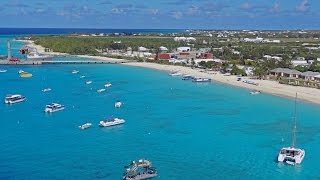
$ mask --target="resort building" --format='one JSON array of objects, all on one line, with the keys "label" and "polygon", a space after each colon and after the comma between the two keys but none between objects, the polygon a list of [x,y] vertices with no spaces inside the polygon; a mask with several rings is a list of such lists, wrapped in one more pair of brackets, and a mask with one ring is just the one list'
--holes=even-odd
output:
[{"label": "resort building", "polygon": [[302,72],[301,77],[305,80],[309,80],[313,81],[317,79],[315,78],[318,76],[320,76],[320,73],[318,72],[314,72],[308,71],[303,73]]},{"label": "resort building", "polygon": [[299,77],[302,73],[296,70],[294,70],[286,68],[277,68],[275,69],[274,69],[270,71],[270,75],[278,77],[286,77],[295,78],[299,78]]}]

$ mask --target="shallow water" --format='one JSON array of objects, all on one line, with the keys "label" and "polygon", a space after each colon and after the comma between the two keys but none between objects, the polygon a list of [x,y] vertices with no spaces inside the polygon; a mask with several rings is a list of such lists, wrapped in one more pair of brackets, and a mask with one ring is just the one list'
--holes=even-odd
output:
[{"label": "shallow water", "polygon": [[[183,81],[178,77],[170,77],[164,72],[121,65],[49,65],[45,66],[3,67],[9,72],[0,74],[0,94],[3,98],[6,94],[19,93],[28,97],[26,102],[9,106],[4,104],[0,106],[1,125],[0,130],[0,179],[120,179],[123,171],[123,166],[133,160],[144,158],[151,160],[160,173],[158,179],[240,179],[282,179],[286,178],[303,179],[319,179],[320,167],[316,165],[320,158],[318,154],[320,127],[318,106],[300,102],[298,104],[298,122],[297,145],[306,150],[306,156],[302,165],[293,167],[276,163],[276,156],[281,147],[290,145],[294,101],[265,94],[253,96],[246,90],[215,83],[209,84],[196,84],[189,81]],[[98,122],[103,118],[112,115],[126,119],[125,125],[108,128],[98,128]],[[52,101],[66,105],[66,110],[48,115],[43,112],[44,106]],[[29,79],[20,79],[16,73],[20,69],[32,73],[33,77]],[[110,81],[113,85],[105,93],[96,93],[97,89],[103,88],[103,84]],[[77,126],[87,122],[93,123],[93,127],[82,132]],[[115,109],[113,103],[119,99],[125,104],[119,109]],[[50,87],[52,91],[44,93],[40,90]],[[78,69],[80,74],[71,74],[72,69]],[[91,80],[93,84],[85,85],[85,80]],[[80,75],[86,75],[85,79],[80,79]]]}]

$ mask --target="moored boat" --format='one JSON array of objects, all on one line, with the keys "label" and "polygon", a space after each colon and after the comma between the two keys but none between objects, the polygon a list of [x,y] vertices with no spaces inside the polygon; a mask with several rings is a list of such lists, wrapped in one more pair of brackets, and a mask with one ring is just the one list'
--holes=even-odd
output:
[{"label": "moored boat", "polygon": [[129,165],[125,166],[125,171],[122,178],[124,180],[139,180],[150,179],[157,176],[157,172],[156,168],[151,166],[151,162],[147,160],[143,159],[140,159],[138,162],[132,161]]},{"label": "moored boat", "polygon": [[196,78],[191,81],[193,82],[211,82],[211,79],[209,78]]},{"label": "moored boat", "polygon": [[86,123],[84,124],[79,126],[80,129],[83,130],[91,127],[93,125],[90,123]]},{"label": "moored boat", "polygon": [[278,162],[284,162],[290,165],[292,165],[301,164],[305,156],[305,150],[301,149],[295,147],[296,143],[296,109],[297,99],[297,95],[296,93],[295,104],[294,119],[294,123],[292,137],[292,143],[291,147],[285,147],[281,149],[278,155]]},{"label": "moored boat", "polygon": [[181,76],[183,74],[175,71],[168,74],[171,76]]},{"label": "moored boat", "polygon": [[92,81],[86,81],[85,84],[87,84],[87,85],[92,83]]},{"label": "moored boat", "polygon": [[65,109],[64,105],[63,105],[56,103],[53,103],[49,104],[45,106],[45,110],[44,111],[48,113],[51,113],[63,110]]},{"label": "moored boat", "polygon": [[98,89],[97,92],[100,93],[104,92],[106,89]]},{"label": "moored boat", "polygon": [[7,104],[13,104],[25,101],[26,99],[26,97],[19,94],[14,94],[16,95],[8,95],[5,97],[5,101],[3,101]]},{"label": "moored boat", "polygon": [[189,75],[184,75],[182,78],[182,80],[193,80],[195,78],[193,76]]},{"label": "moored boat", "polygon": [[122,106],[122,102],[120,101],[116,101],[114,106],[116,107],[114,108],[120,108]]},{"label": "moored boat", "polygon": [[108,88],[106,87],[111,87],[113,85],[111,83],[107,83],[103,86],[105,87]]},{"label": "moored boat", "polygon": [[111,118],[106,119],[99,122],[99,126],[102,127],[107,127],[121,124],[125,123],[125,120],[123,119],[115,118],[111,117]]},{"label": "moored boat", "polygon": [[0,73],[4,73],[8,71],[4,69],[0,69]]},{"label": "moored boat", "polygon": [[84,76],[80,76],[81,79],[87,77],[83,75]]},{"label": "moored boat", "polygon": [[32,74],[24,71],[23,70],[19,70],[19,72],[18,73],[21,78],[28,78],[32,77]]},{"label": "moored boat", "polygon": [[261,93],[261,92],[257,90],[254,90],[250,92],[250,94],[255,95],[257,95]]},{"label": "moored boat", "polygon": [[51,88],[46,88],[41,91],[43,92],[47,92],[51,91]]},{"label": "moored boat", "polygon": [[76,74],[80,72],[78,70],[74,70],[73,69],[72,74]]}]

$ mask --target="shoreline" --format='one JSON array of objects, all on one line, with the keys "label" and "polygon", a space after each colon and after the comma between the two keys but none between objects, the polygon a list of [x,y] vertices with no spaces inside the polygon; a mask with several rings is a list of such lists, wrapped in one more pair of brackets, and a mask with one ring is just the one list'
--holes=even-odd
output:
[{"label": "shoreline", "polygon": [[[197,77],[210,78],[214,81],[228,85],[234,86],[251,90],[258,90],[264,93],[287,98],[294,99],[298,92],[298,99],[301,100],[318,105],[320,105],[320,89],[297,86],[293,86],[282,84],[276,81],[266,80],[253,80],[248,77],[241,77],[241,81],[238,81],[237,80],[237,76],[232,75],[230,76],[226,76],[218,72],[213,72],[210,74],[206,72],[200,72],[199,69],[192,69],[189,67],[178,66],[172,65],[166,65],[153,63],[141,62],[131,62],[127,60],[123,59],[118,59],[106,57],[99,56],[81,55],[76,55],[76,57],[88,58],[93,59],[109,61],[121,62],[126,61],[126,63],[122,63],[123,65],[139,67],[153,69],[170,72],[171,71],[177,71],[183,74],[188,74]],[[70,55],[66,53],[54,52],[45,52],[45,48],[39,45],[36,45],[33,41],[29,40],[18,40],[24,42],[29,46],[37,49],[38,53],[43,54],[50,55],[63,56]],[[242,82],[244,80],[249,80],[258,83],[258,85],[249,84]]]},{"label": "shoreline", "polygon": [[[139,62],[129,62],[122,65],[140,67],[159,70],[169,72],[173,71],[177,71],[183,74],[187,74],[198,77],[207,78],[211,78],[213,82],[218,82],[227,85],[234,86],[250,90],[258,90],[264,93],[286,98],[293,99],[295,98],[296,93],[298,93],[298,99],[313,104],[320,105],[320,91],[319,89],[303,87],[299,86],[293,86],[277,83],[279,82],[268,80],[253,80],[247,77],[241,77],[241,81],[237,81],[237,76],[232,75],[228,76],[223,75],[218,72],[214,72],[214,74],[210,74],[206,72],[200,72],[199,69],[192,69],[188,67],[169,65],[165,65],[153,63]],[[255,85],[244,83],[243,80],[249,80],[258,83],[258,85]]]}]

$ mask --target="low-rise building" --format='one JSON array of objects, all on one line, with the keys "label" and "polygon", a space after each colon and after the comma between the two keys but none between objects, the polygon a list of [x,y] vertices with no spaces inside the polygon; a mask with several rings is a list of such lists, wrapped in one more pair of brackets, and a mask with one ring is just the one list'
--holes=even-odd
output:
[{"label": "low-rise building", "polygon": [[301,78],[303,78],[305,80],[309,80],[313,81],[317,78],[314,77],[319,76],[320,76],[320,73],[318,72],[306,71],[308,72],[305,72],[301,74]]},{"label": "low-rise building", "polygon": [[277,68],[275,69],[274,69],[270,71],[270,75],[280,77],[286,77],[295,78],[299,78],[299,77],[302,73],[298,71],[293,69],[283,68]]}]

